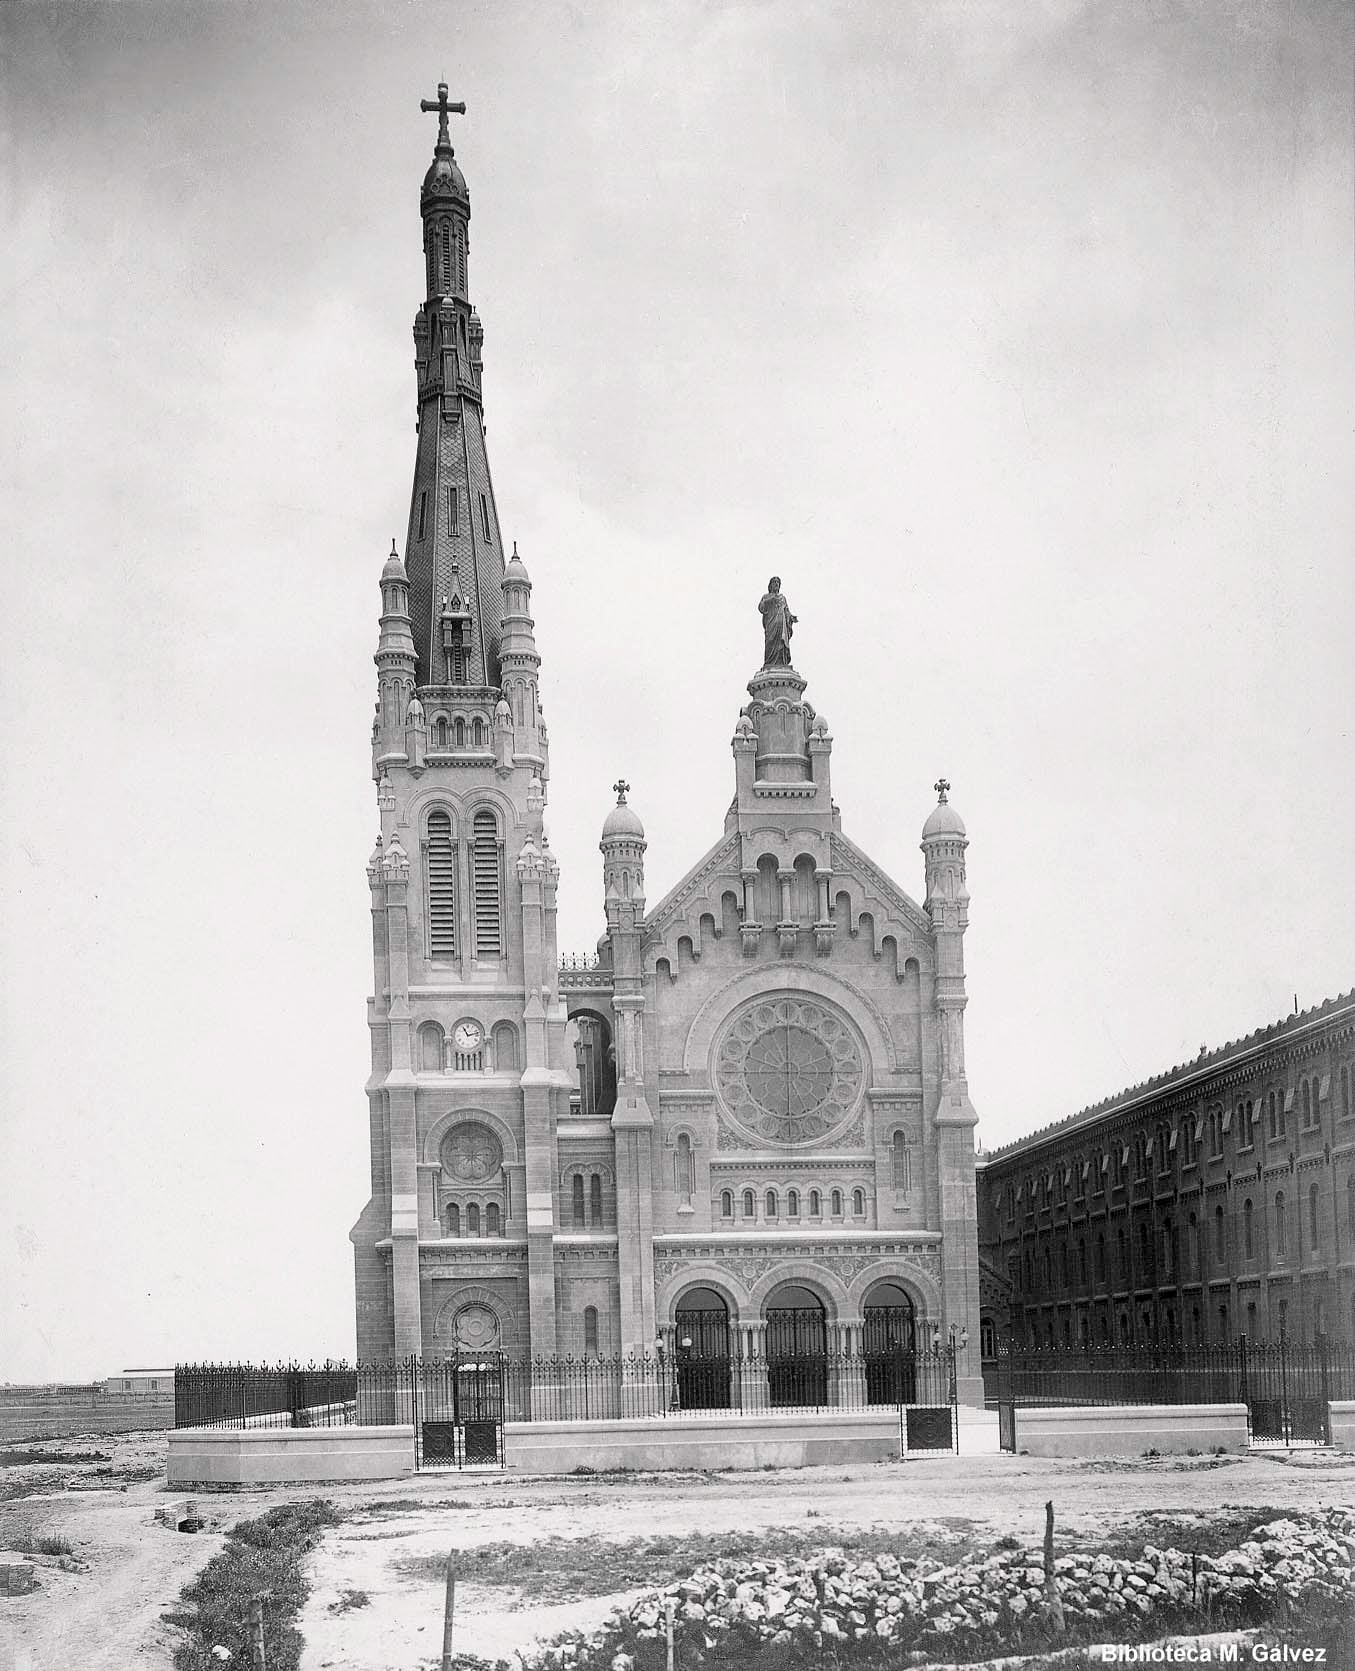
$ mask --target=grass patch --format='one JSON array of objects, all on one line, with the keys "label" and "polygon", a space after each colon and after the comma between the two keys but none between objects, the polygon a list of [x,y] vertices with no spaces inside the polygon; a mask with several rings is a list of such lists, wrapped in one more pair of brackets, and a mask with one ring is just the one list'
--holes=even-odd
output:
[{"label": "grass patch", "polygon": [[[1097,1551],[1119,1559],[1140,1560],[1147,1544],[1217,1557],[1246,1541],[1257,1527],[1279,1519],[1308,1519],[1307,1515],[1297,1510],[1273,1506],[1225,1505],[1223,1509],[1196,1513],[1186,1510],[1144,1511],[1096,1543]],[[1068,1539],[1067,1543],[1080,1547],[1080,1540]],[[1061,1544],[1058,1553],[1066,1552]]]},{"label": "grass patch", "polygon": [[58,1465],[74,1463],[95,1462],[106,1463],[111,1460],[110,1454],[97,1451],[56,1450],[18,1447],[0,1450],[0,1466]]},{"label": "grass patch", "polygon": [[232,1664],[252,1664],[248,1633],[251,1602],[264,1594],[264,1627],[267,1661],[270,1671],[297,1671],[303,1641],[294,1624],[309,1588],[302,1571],[304,1560],[326,1529],[340,1523],[341,1517],[328,1501],[313,1499],[276,1508],[234,1527],[223,1548],[182,1592],[183,1609],[163,1616],[186,1634],[174,1653],[175,1671],[218,1671],[220,1661],[211,1657],[213,1647],[228,1648]]},{"label": "grass patch", "polygon": [[[888,1553],[901,1558],[929,1556],[954,1562],[987,1547],[963,1535],[929,1535],[911,1531],[816,1528],[812,1531],[768,1528],[752,1531],[660,1537],[619,1543],[596,1536],[540,1539],[530,1544],[495,1542],[456,1551],[458,1582],[515,1588],[528,1600],[544,1603],[615,1594],[622,1590],[663,1586],[688,1575],[694,1568],[719,1559],[742,1561],[802,1558],[826,1547],[842,1548],[848,1555],[860,1560]],[[445,1572],[444,1555],[410,1556],[393,1563],[397,1572],[416,1581],[441,1582]]]},{"label": "grass patch", "polygon": [[328,1611],[332,1614],[342,1614],[352,1610],[367,1607],[370,1603],[370,1596],[366,1591],[350,1587],[345,1589],[336,1600],[329,1605]]},{"label": "grass patch", "polygon": [[68,1556],[74,1554],[74,1545],[64,1536],[53,1534],[38,1534],[22,1530],[7,1536],[4,1547],[17,1553],[28,1554],[37,1554],[55,1557]]}]

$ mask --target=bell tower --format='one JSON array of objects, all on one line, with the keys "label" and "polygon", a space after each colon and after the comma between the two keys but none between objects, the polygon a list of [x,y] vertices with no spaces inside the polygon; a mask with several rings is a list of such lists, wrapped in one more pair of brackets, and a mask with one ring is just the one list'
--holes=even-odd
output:
[{"label": "bell tower", "polygon": [[465,112],[443,85],[421,108],[438,116],[437,142],[421,188],[425,296],[414,321],[418,440],[404,554],[394,547],[383,566],[372,761],[381,829],[368,866],[373,921],[374,989],[369,1005],[372,1196],[353,1230],[359,1357],[436,1353],[469,1344],[547,1355],[555,1350],[555,1129],[571,1091],[556,944],[557,865],[543,825],[549,762],[528,572],[515,548],[506,563],[488,461],[482,413],[482,327],[468,297],[469,193],[451,144],[448,117]]}]

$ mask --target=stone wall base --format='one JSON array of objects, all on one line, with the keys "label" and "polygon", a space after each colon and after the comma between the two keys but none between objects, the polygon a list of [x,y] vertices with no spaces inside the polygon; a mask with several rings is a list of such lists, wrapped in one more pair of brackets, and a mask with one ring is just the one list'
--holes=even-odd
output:
[{"label": "stone wall base", "polygon": [[[508,1423],[505,1429],[506,1466],[521,1473],[568,1473],[583,1469],[682,1470],[745,1469],[879,1461],[897,1457],[900,1448],[898,1411],[726,1417],[689,1415],[652,1419]],[[996,1417],[987,1411],[960,1409],[960,1453],[996,1452]]]},{"label": "stone wall base", "polygon": [[1344,1451],[1355,1451],[1355,1400],[1333,1400],[1329,1405],[1331,1440],[1333,1446]]},{"label": "stone wall base", "polygon": [[1204,1453],[1220,1447],[1228,1451],[1245,1451],[1248,1441],[1246,1405],[1241,1403],[1208,1405],[1129,1405],[1106,1407],[1069,1407],[1017,1408],[1016,1413],[1016,1450],[1043,1457],[1140,1456],[1149,1448],[1163,1454],[1179,1454],[1193,1449]]},{"label": "stone wall base", "polygon": [[175,1429],[169,1435],[167,1479],[169,1486],[228,1487],[237,1485],[385,1480],[414,1474],[414,1427],[406,1426],[339,1426],[327,1428]]}]

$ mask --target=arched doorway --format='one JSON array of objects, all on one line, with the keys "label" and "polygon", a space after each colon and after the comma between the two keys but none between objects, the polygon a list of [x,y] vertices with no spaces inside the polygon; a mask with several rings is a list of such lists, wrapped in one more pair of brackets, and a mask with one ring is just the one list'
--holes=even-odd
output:
[{"label": "arched doorway", "polygon": [[826,1315],[822,1301],[810,1289],[794,1283],[781,1286],[770,1296],[765,1310],[768,1399],[773,1407],[826,1405],[828,1376]]},{"label": "arched doorway", "polygon": [[910,1294],[899,1283],[887,1280],[876,1283],[867,1293],[863,1310],[863,1356],[865,1360],[868,1404],[912,1404],[916,1390],[916,1325],[915,1308]]},{"label": "arched doorway", "polygon": [[728,1308],[723,1297],[711,1287],[697,1286],[681,1295],[675,1310],[674,1351],[677,1398],[679,1407],[685,1409],[729,1408],[731,1401],[731,1376]]}]

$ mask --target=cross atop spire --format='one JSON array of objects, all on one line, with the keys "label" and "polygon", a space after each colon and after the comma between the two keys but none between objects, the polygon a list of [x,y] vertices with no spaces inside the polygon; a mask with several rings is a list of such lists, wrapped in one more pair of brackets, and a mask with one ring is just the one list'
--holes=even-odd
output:
[{"label": "cross atop spire", "polygon": [[437,112],[439,116],[439,126],[437,147],[440,151],[444,146],[450,153],[451,147],[448,117],[450,113],[466,114],[466,106],[464,102],[448,102],[448,85],[444,82],[438,82],[438,97],[436,101],[420,100],[420,110],[425,113]]},{"label": "cross atop spire", "polygon": [[618,781],[612,786],[618,797],[618,805],[622,805],[626,804],[626,796],[631,786],[623,779],[618,779]]},{"label": "cross atop spire", "polygon": [[939,804],[946,804],[947,800],[947,793],[952,785],[943,777],[938,779],[934,786],[939,798]]}]

